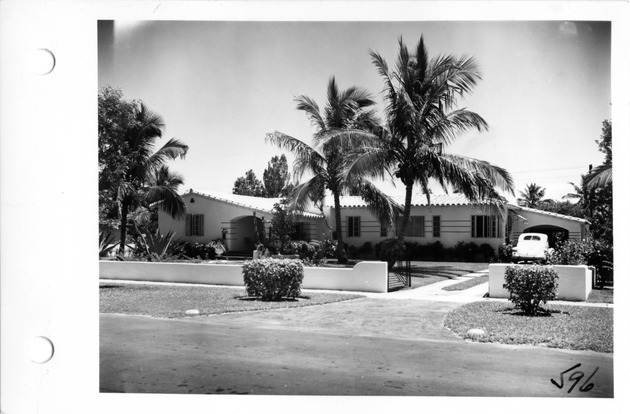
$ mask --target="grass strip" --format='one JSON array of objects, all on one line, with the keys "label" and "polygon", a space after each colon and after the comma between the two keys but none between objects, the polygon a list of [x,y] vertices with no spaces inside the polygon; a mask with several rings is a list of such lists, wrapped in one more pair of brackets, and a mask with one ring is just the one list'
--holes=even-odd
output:
[{"label": "grass strip", "polygon": [[481,329],[487,334],[480,338],[479,342],[495,342],[507,344],[527,344],[574,350],[590,350],[598,352],[613,353],[613,308],[548,304],[545,308],[551,311],[550,316],[525,316],[510,303],[502,302],[484,301],[466,304],[450,312],[445,319],[445,326],[464,339],[468,330],[475,328]]},{"label": "grass strip", "polygon": [[459,283],[453,285],[447,286],[442,288],[442,290],[449,291],[459,291],[468,289],[481,284],[489,282],[489,276],[479,276],[477,277],[472,277]]},{"label": "grass strip", "polygon": [[248,297],[244,288],[226,288],[210,286],[201,286],[154,284],[146,284],[107,282],[100,282],[100,313],[113,313],[170,318],[177,318],[190,317],[184,313],[192,309],[197,309],[200,315],[207,315],[234,312],[291,308],[324,304],[364,297],[360,295],[317,292],[302,293],[299,298],[273,302],[265,302],[256,298]]}]

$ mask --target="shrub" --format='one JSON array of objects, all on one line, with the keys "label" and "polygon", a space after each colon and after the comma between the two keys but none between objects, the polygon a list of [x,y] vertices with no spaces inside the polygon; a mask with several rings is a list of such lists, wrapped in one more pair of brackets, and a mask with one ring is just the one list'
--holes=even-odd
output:
[{"label": "shrub", "polygon": [[502,286],[510,292],[509,300],[514,303],[516,307],[520,308],[526,315],[536,315],[542,310],[541,305],[555,298],[557,286],[558,276],[557,272],[550,266],[528,265],[526,266],[507,266],[505,274],[505,284]]},{"label": "shrub", "polygon": [[388,262],[388,267],[390,270],[394,266],[396,261],[406,259],[406,247],[404,243],[400,240],[396,238],[388,239],[383,241],[378,244],[378,249],[377,253],[379,260]]},{"label": "shrub", "polygon": [[368,257],[372,254],[374,249],[373,248],[372,243],[368,241],[369,242],[366,242],[361,246],[357,249],[357,255],[361,257]]},{"label": "shrub", "polygon": [[295,298],[300,295],[302,280],[303,282],[304,271],[302,263],[298,260],[276,259],[261,259],[263,260],[249,261],[243,265],[243,274],[245,287],[249,296],[258,296],[265,301],[275,301],[285,298]]},{"label": "shrub", "polygon": [[299,242],[297,252],[302,263],[307,266],[320,266],[325,258],[325,253],[323,247],[323,243],[315,240],[308,242]]},{"label": "shrub", "polygon": [[181,259],[195,259],[210,260],[215,259],[216,255],[214,247],[212,242],[206,244],[202,243],[194,243],[194,244],[181,240],[176,240],[171,243],[167,252],[171,257]]},{"label": "shrub", "polygon": [[498,259],[500,263],[510,263],[512,259],[512,256],[513,248],[511,243],[504,243],[499,246],[498,251]]}]

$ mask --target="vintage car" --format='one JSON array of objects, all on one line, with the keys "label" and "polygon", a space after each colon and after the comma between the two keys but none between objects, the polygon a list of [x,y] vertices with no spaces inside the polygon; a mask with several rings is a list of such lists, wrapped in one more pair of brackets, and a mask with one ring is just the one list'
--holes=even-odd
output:
[{"label": "vintage car", "polygon": [[519,236],[517,244],[512,250],[512,262],[515,263],[523,262],[546,263],[548,254],[553,250],[549,248],[548,237],[546,234],[538,233],[524,233]]}]

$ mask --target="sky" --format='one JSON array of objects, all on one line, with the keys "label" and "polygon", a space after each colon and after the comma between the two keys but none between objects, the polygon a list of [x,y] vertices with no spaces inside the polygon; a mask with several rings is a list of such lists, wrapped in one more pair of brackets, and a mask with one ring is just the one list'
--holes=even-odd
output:
[{"label": "sky", "polygon": [[[489,131],[462,134],[445,150],[450,153],[482,159],[507,169],[513,175],[516,195],[532,182],[546,189],[546,197],[559,200],[574,189],[568,182],[578,183],[589,167],[601,164],[604,158],[595,141],[601,137],[602,122],[611,117],[611,27],[609,22],[523,21],[332,22],[120,21],[99,23],[99,87],[106,85],[121,89],[127,99],[140,99],[152,110],[163,116],[166,126],[164,140],[175,136],[191,147],[185,160],[171,161],[171,168],[184,176],[183,192],[191,189],[231,193],[234,181],[251,168],[260,180],[270,158],[283,152],[264,140],[267,133],[280,131],[309,143],[315,130],[302,112],[297,110],[294,98],[300,95],[310,96],[323,108],[328,81],[334,75],[341,90],[355,85],[367,89],[378,103],[379,114],[383,114],[383,81],[370,61],[369,50],[377,51],[393,67],[398,49],[398,39],[401,35],[408,49],[413,49],[422,35],[431,57],[440,55],[473,56],[479,66],[482,78],[470,94],[459,100],[459,105],[479,114],[488,122]],[[379,184],[390,193],[403,192],[403,185]],[[433,193],[442,193],[441,187],[433,186]],[[504,194],[513,203],[515,196]]]}]

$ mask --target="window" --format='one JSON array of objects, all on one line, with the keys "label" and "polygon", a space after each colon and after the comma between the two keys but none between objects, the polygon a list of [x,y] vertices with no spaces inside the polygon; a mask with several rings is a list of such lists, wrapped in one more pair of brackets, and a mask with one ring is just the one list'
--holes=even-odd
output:
[{"label": "window", "polygon": [[440,237],[441,231],[441,217],[439,216],[433,216],[433,237]]},{"label": "window", "polygon": [[380,232],[380,236],[383,237],[387,237],[388,235],[388,228],[389,226],[381,223]]},{"label": "window", "polygon": [[204,236],[204,214],[186,214],[186,236]]},{"label": "window", "polygon": [[346,219],[348,219],[347,236],[350,237],[360,237],[360,231],[361,223],[360,216],[351,216]]},{"label": "window", "polygon": [[[425,237],[425,216],[410,216],[408,225],[407,230],[407,236],[412,237]],[[399,233],[402,225],[402,217],[399,216],[397,226]]]},{"label": "window", "polygon": [[476,216],[471,216],[471,236],[474,238],[495,238],[499,237],[499,219],[497,216],[480,215]]}]

